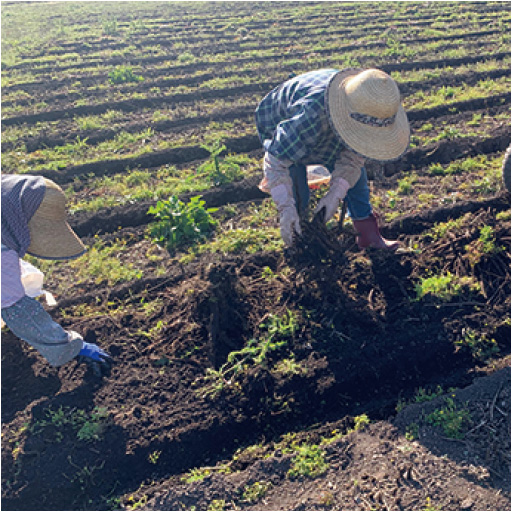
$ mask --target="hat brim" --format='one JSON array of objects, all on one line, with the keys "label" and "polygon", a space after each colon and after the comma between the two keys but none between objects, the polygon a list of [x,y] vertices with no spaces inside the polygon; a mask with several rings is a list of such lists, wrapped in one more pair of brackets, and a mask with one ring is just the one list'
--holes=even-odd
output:
[{"label": "hat brim", "polygon": [[64,221],[48,223],[45,219],[39,219],[36,214],[29,222],[29,226],[31,242],[26,252],[39,258],[48,259],[71,259],[79,257],[86,252],[86,248],[67,222]]},{"label": "hat brim", "polygon": [[348,105],[344,83],[346,79],[363,71],[362,69],[349,68],[340,72],[334,76],[329,85],[327,93],[327,102],[329,117],[333,128],[344,144],[357,153],[366,158],[379,161],[391,161],[400,158],[405,152],[409,146],[410,140],[410,128],[406,113],[402,106],[400,105],[393,123],[384,127],[377,127],[362,123],[352,118]]}]

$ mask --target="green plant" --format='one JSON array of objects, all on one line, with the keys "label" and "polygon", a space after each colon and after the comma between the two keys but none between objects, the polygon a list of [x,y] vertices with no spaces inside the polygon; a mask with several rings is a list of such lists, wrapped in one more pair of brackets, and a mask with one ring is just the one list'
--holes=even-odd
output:
[{"label": "green plant", "polygon": [[406,428],[405,437],[407,440],[412,441],[419,438],[419,425],[416,423],[410,423]]},{"label": "green plant", "polygon": [[225,510],[226,504],[225,500],[221,499],[214,499],[210,504],[208,507],[208,511],[221,511]]},{"label": "green plant", "polygon": [[489,338],[484,334],[480,334],[469,328],[463,331],[463,338],[454,342],[458,347],[470,349],[469,350],[475,360],[485,362],[497,355],[500,351],[496,341],[494,338]]},{"label": "green plant", "polygon": [[401,195],[408,195],[412,193],[414,184],[417,180],[416,176],[412,175],[408,176],[406,176],[399,180],[398,185],[397,193]]},{"label": "green plant", "polygon": [[108,413],[106,408],[95,408],[91,413],[89,418],[87,418],[76,434],[79,440],[86,441],[100,440],[107,424],[106,421],[108,417]]},{"label": "green plant", "polygon": [[249,366],[266,365],[269,354],[285,346],[293,335],[298,326],[296,318],[292,311],[289,310],[281,317],[274,315],[270,315],[266,323],[259,326],[267,329],[267,333],[259,339],[250,339],[242,349],[230,352],[225,363],[217,370],[210,368],[207,369],[205,377],[206,385],[202,387],[199,391],[202,396],[208,396],[215,397],[228,385],[233,383],[233,379],[246,368]]},{"label": "green plant", "polygon": [[162,452],[157,450],[155,450],[148,455],[148,461],[152,464],[157,464],[159,458]]},{"label": "green plant", "polygon": [[107,247],[102,241],[98,241],[81,257],[69,263],[70,268],[75,271],[75,278],[77,283],[92,279],[96,284],[105,283],[112,285],[125,280],[140,278],[142,274],[141,270],[134,268],[134,265],[130,263],[124,264],[119,260],[119,255],[126,244],[126,241],[114,243]]},{"label": "green plant", "polygon": [[242,495],[242,501],[249,503],[254,503],[260,500],[265,495],[272,485],[270,482],[261,482],[257,481],[251,485],[247,485],[244,489]]},{"label": "green plant", "polygon": [[439,506],[436,506],[432,504],[432,502],[431,498],[427,496],[426,501],[426,503],[425,507],[421,510],[429,512],[439,511],[443,509]]},{"label": "green plant", "polygon": [[118,26],[117,21],[116,19],[112,19],[110,20],[104,20],[103,23],[103,33],[106,35],[116,35],[120,32],[118,32]]},{"label": "green plant", "polygon": [[480,285],[475,281],[473,277],[458,277],[449,272],[422,278],[415,284],[416,300],[420,300],[429,295],[437,298],[444,302],[446,302],[460,295],[466,290],[472,293],[476,292],[480,292]]},{"label": "green plant", "polygon": [[106,408],[96,407],[88,414],[85,410],[81,409],[67,408],[60,406],[56,411],[49,407],[46,411],[46,419],[36,421],[32,426],[32,430],[36,432],[51,426],[57,428],[57,441],[61,440],[63,435],[60,429],[70,427],[76,431],[76,435],[79,440],[87,442],[100,439],[108,424],[108,413]]},{"label": "green plant", "polygon": [[370,420],[368,416],[365,414],[364,414],[354,417],[354,427],[350,430],[351,432],[358,431],[370,424]]},{"label": "green plant", "polygon": [[212,473],[210,468],[192,468],[186,475],[181,478],[182,481],[186,483],[190,483],[203,480]]},{"label": "green plant", "polygon": [[307,369],[301,362],[297,363],[294,356],[283,359],[277,362],[272,370],[285,376],[300,375],[304,375],[307,373]]},{"label": "green plant", "polygon": [[216,186],[232,182],[233,181],[241,176],[240,166],[231,159],[227,158],[221,159],[220,156],[222,152],[226,150],[226,146],[219,141],[221,140],[216,140],[209,144],[202,144],[201,147],[209,152],[210,154],[209,160],[200,165],[198,169],[201,172],[205,172],[209,177],[213,185]]},{"label": "green plant", "polygon": [[486,225],[479,228],[479,237],[475,240],[465,246],[466,253],[464,256],[469,262],[472,267],[473,267],[479,263],[484,255],[489,254],[494,254],[499,252],[504,249],[496,245],[496,238],[494,228],[488,225]]},{"label": "green plant", "polygon": [[180,63],[184,63],[193,61],[195,58],[193,54],[189,52],[185,52],[181,54],[177,57],[177,58]]},{"label": "green plant", "polygon": [[326,472],[329,466],[325,459],[325,452],[318,446],[305,443],[297,447],[297,451],[292,461],[292,466],[288,472],[288,476],[293,477],[303,476],[311,478],[314,478],[321,475]]},{"label": "green plant", "polygon": [[431,425],[440,427],[445,435],[450,438],[457,439],[464,437],[463,429],[471,420],[471,416],[468,410],[458,408],[453,398],[449,397],[445,397],[445,406],[435,410],[426,417],[426,421]]},{"label": "green plant", "polygon": [[127,66],[118,66],[108,73],[108,77],[111,84],[118,84],[130,82],[139,82],[145,79],[141,76],[134,74],[133,69]]},{"label": "green plant", "polygon": [[218,210],[215,208],[204,209],[205,201],[198,196],[193,196],[187,204],[177,198],[177,196],[172,196],[167,200],[159,200],[156,205],[149,208],[148,213],[154,216],[156,222],[150,227],[149,232],[151,237],[154,241],[168,250],[172,251],[182,244],[195,242],[207,237],[218,223],[210,215]]}]

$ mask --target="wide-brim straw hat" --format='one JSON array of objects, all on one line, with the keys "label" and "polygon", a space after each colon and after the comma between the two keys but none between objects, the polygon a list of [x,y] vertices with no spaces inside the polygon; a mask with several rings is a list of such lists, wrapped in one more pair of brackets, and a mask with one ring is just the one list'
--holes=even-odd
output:
[{"label": "wide-brim straw hat", "polygon": [[28,223],[30,234],[30,244],[26,252],[34,256],[47,259],[69,259],[78,257],[85,252],[86,248],[66,220],[67,215],[65,194],[60,187],[51,180],[45,179],[45,193],[40,205]]},{"label": "wide-brim straw hat", "polygon": [[364,157],[379,161],[388,161],[395,160],[404,154],[409,145],[410,137],[410,128],[405,111],[401,105],[400,94],[396,82],[386,73],[377,69],[369,69],[347,68],[334,75],[327,90],[326,103],[328,112],[332,126],[344,144],[357,153]]}]

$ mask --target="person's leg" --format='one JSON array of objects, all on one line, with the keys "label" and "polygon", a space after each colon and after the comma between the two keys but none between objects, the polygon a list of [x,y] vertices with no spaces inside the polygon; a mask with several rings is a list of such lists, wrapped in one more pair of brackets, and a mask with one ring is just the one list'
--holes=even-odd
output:
[{"label": "person's leg", "polygon": [[372,208],[370,202],[370,193],[368,185],[367,174],[364,166],[361,169],[361,176],[354,186],[348,190],[345,200],[347,204],[347,211],[350,217],[354,220],[364,219],[372,215]]},{"label": "person's leg", "polygon": [[394,251],[399,247],[400,242],[392,240],[387,240],[381,236],[376,218],[373,214],[370,202],[370,196],[365,167],[361,168],[361,176],[357,183],[348,192],[346,197],[348,213],[352,219],[354,227],[357,233],[357,243],[360,248],[376,248]]},{"label": "person's leg", "polygon": [[309,202],[310,194],[307,179],[307,175],[306,166],[302,164],[296,163],[290,166],[289,170],[292,181],[294,197],[298,213],[301,215],[305,214]]}]

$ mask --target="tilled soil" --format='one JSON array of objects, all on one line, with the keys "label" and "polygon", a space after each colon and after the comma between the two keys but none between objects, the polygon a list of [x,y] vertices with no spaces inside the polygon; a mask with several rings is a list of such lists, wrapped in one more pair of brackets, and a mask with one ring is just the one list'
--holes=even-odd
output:
[{"label": "tilled soil", "polygon": [[[239,507],[254,506],[234,498],[241,486],[260,481],[260,476],[248,478],[251,470],[225,477],[241,484],[218,483],[228,494],[205,490],[205,495],[191,493],[176,476],[167,485],[166,478],[231,459],[239,447],[297,432],[307,437],[320,424],[338,421],[345,433],[356,415],[366,413],[373,420],[389,418],[401,396],[410,396],[421,386],[469,386],[481,367],[468,347],[456,347],[465,329],[471,328],[494,340],[501,357],[495,364],[506,366],[511,331],[506,321],[510,306],[509,266],[510,220],[498,220],[497,213],[507,207],[506,198],[497,198],[485,208],[464,214],[462,224],[447,239],[433,240],[409,230],[406,246],[418,241],[422,250],[393,254],[359,251],[350,232],[338,239],[319,225],[304,226],[306,242],[287,252],[232,256],[205,255],[193,264],[168,271],[170,275],[131,282],[114,289],[102,289],[62,301],[52,314],[63,326],[83,332],[87,340],[101,343],[117,360],[110,376],[100,382],[75,362],[52,370],[41,358],[7,332],[2,338],[2,390],[4,510],[83,508],[109,509],[121,494],[121,504],[129,508],[146,501],[156,507],[174,507],[179,496],[196,496],[196,502],[185,500],[180,508],[214,506],[214,498]],[[488,479],[467,482],[467,493],[458,492],[464,474],[462,462],[429,449],[422,433],[412,449],[416,456],[417,484],[391,487],[397,465],[413,455],[406,450],[400,460],[395,458],[403,439],[392,421],[371,425],[368,431],[356,433],[357,448],[345,462],[330,464],[325,479],[297,481],[286,478],[292,457],[255,461],[253,471],[274,472],[275,499],[269,490],[268,508],[317,508],[317,484],[325,484],[325,507],[398,507],[401,511],[428,498],[454,511],[462,501],[475,509],[495,510],[508,500],[508,489],[481,491],[489,486]],[[285,318],[293,310],[297,328],[278,338],[282,343],[257,364],[248,358],[244,367],[222,379],[209,378],[208,368],[221,369],[232,353],[243,349],[247,339],[265,339],[271,318]],[[469,289],[447,304],[435,300],[414,301],[414,281],[428,269],[449,271],[461,277],[476,275],[484,295],[476,295]],[[473,262],[464,257],[466,247],[477,242],[480,226],[491,225],[502,250]],[[59,411],[71,419],[80,411],[91,417],[100,408],[107,411],[97,438],[82,440],[77,433],[80,422],[59,420]],[[361,462],[370,451],[391,463],[374,485],[362,477],[372,459]],[[473,458],[485,449],[478,441],[471,446],[471,435],[484,428],[476,415],[465,429],[464,447]],[[438,467],[444,479],[452,478],[454,487],[441,486],[438,476],[425,476],[426,467]],[[508,413],[501,400],[493,405],[493,421]],[[491,461],[500,460],[504,445],[489,445]],[[341,449],[338,442],[326,448],[329,460]],[[91,307],[82,320],[77,316],[84,303]]]}]

